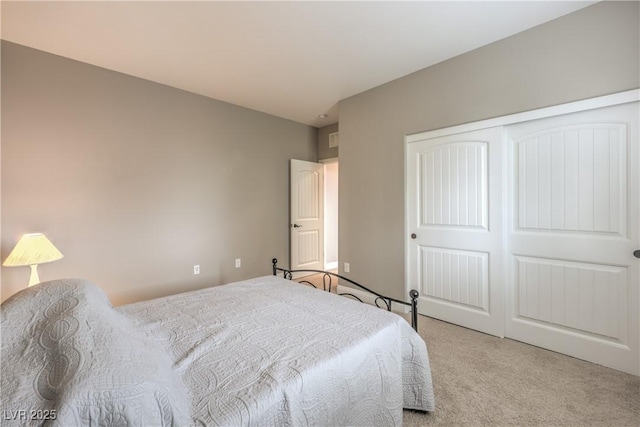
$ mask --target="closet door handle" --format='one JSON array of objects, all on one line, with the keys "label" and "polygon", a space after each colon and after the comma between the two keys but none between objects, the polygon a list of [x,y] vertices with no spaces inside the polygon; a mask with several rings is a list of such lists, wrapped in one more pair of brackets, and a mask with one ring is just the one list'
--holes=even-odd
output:
[{"label": "closet door handle", "polygon": [[633,254],[636,258],[640,258],[640,248],[639,250],[635,250],[633,253]]}]

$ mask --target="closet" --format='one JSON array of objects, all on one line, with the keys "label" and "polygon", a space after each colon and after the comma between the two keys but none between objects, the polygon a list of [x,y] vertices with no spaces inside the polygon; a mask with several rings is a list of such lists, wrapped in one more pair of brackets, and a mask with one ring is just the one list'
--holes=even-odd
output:
[{"label": "closet", "polygon": [[640,179],[639,94],[637,90],[406,137],[406,288],[420,290],[420,313],[500,337],[507,337],[638,375],[640,371],[639,334],[640,288],[640,260],[634,254],[640,247]]}]

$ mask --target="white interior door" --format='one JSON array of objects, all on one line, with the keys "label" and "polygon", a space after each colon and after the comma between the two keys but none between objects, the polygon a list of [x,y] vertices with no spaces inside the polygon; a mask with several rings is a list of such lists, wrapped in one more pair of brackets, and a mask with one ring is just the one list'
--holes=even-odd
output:
[{"label": "white interior door", "polygon": [[502,128],[499,127],[416,141],[407,145],[407,284],[410,289],[418,289],[420,293],[419,313],[498,336],[504,335],[503,259],[502,192]]},{"label": "white interior door", "polygon": [[290,160],[290,226],[291,248],[291,269],[307,269],[324,270],[324,250],[323,246],[324,236],[324,165],[306,161]]},{"label": "white interior door", "polygon": [[510,174],[511,222],[509,229],[509,260],[506,335],[512,338],[637,375],[640,374],[639,337],[639,313],[640,260],[633,256],[634,250],[640,249],[639,205],[640,191],[640,157],[638,123],[638,102],[517,124],[506,128],[512,165]]}]

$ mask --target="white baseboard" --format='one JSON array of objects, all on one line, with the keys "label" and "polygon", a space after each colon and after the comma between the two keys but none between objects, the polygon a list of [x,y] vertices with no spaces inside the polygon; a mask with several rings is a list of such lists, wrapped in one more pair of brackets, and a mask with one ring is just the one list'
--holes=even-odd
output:
[{"label": "white baseboard", "polygon": [[[361,299],[365,303],[376,306],[375,302],[376,296],[367,292],[345,286],[337,285],[337,293],[349,293]],[[397,313],[404,314],[408,313],[411,311],[409,306],[401,305],[403,304],[392,303],[392,311]],[[384,309],[384,303],[381,303],[383,307]]]},{"label": "white baseboard", "polygon": [[326,263],[325,266],[324,270],[331,270],[338,269],[338,262],[336,261],[334,262]]}]

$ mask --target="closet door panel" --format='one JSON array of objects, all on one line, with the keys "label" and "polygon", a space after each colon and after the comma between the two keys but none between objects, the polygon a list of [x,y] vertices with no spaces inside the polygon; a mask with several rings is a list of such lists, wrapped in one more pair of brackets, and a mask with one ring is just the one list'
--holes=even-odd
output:
[{"label": "closet door panel", "polygon": [[418,289],[420,294],[419,313],[498,336],[504,336],[504,304],[502,228],[502,128],[491,128],[442,137],[426,139],[410,143],[407,150],[408,225],[410,237],[408,237],[408,281],[410,289]]},{"label": "closet door panel", "polygon": [[640,246],[639,210],[640,180],[638,173],[640,158],[638,130],[638,102],[511,125],[505,128],[511,167],[509,193],[511,218],[508,236],[507,310],[506,333],[509,337],[638,375],[640,371],[638,344],[640,261],[632,255]]}]

